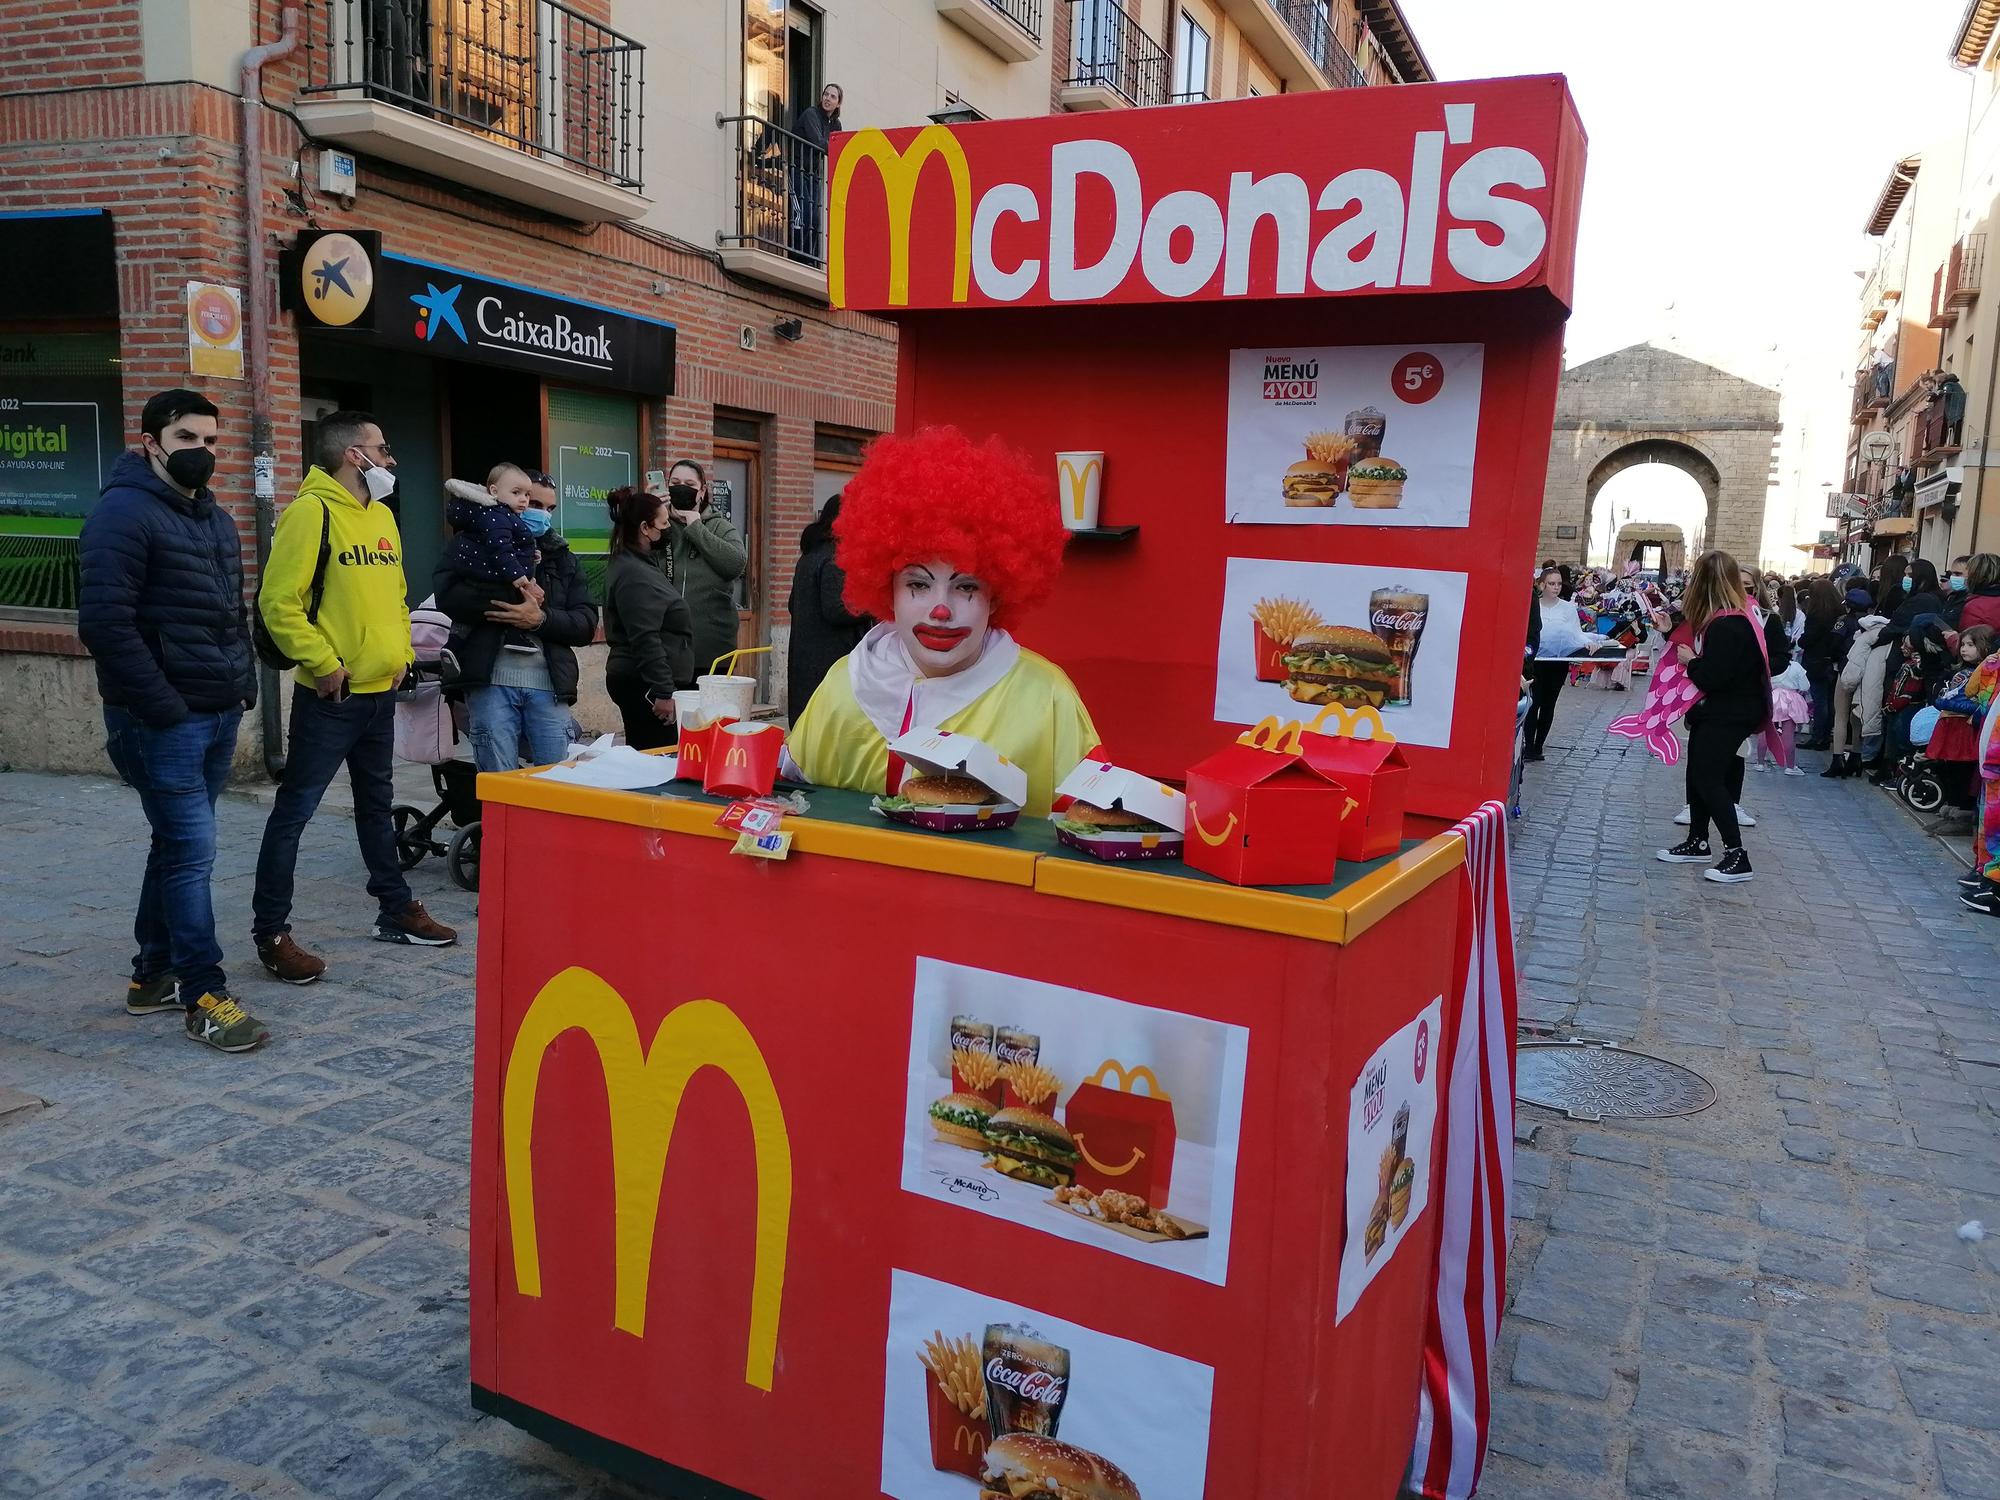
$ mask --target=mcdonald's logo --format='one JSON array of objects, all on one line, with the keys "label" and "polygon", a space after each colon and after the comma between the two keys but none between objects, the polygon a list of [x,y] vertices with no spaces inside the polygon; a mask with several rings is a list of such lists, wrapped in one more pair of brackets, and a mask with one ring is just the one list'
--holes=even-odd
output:
[{"label": "mcdonald's logo", "polygon": [[1275,716],[1267,716],[1251,729],[1238,737],[1237,743],[1250,748],[1281,754],[1299,755],[1302,751],[1302,726],[1297,720],[1281,724]]},{"label": "mcdonald's logo", "polygon": [[953,301],[961,304],[969,299],[973,221],[970,172],[963,147],[948,128],[934,124],[922,128],[900,151],[879,128],[859,130],[843,147],[830,185],[828,284],[830,302],[837,307],[845,306],[848,201],[856,173],[863,162],[874,163],[883,184],[888,225],[889,278],[887,306],[909,305],[910,251],[915,198],[924,166],[933,155],[942,158],[951,179],[954,206]]},{"label": "mcdonald's logo", "polygon": [[1087,460],[1079,472],[1067,459],[1059,460],[1060,474],[1065,486],[1070,516],[1073,522],[1081,523],[1085,515],[1090,483],[1093,474],[1100,476],[1102,472],[1101,461],[1097,459]]},{"label": "mcdonald's logo", "polygon": [[1352,708],[1336,704],[1329,704],[1324,706],[1310,724],[1304,726],[1307,733],[1328,733],[1323,727],[1330,717],[1336,726],[1332,733],[1351,738],[1361,738],[1355,731],[1365,724],[1370,730],[1368,738],[1384,743],[1396,743],[1395,736],[1388,731],[1379,710],[1372,706],[1364,705]]},{"label": "mcdonald's logo", "polygon": [[649,1047],[643,1047],[631,1010],[615,990],[591,972],[574,966],[551,978],[524,1014],[505,1068],[502,1103],[504,1175],[517,1290],[528,1297],[542,1295],[534,1196],[533,1127],[539,1076],[545,1055],[557,1036],[582,1029],[595,1045],[609,1100],[614,1188],[614,1327],[644,1337],[649,1277],[663,1176],[682,1098],[690,1079],[705,1067],[716,1067],[730,1079],[745,1102],[752,1130],[757,1180],[753,1276],[744,1375],[746,1383],[768,1392],[772,1388],[793,1189],[792,1158],[782,1108],[761,1051],[747,1028],[728,1006],[707,998],[683,1003],[664,1017]]},{"label": "mcdonald's logo", "polygon": [[701,740],[685,736],[681,741],[678,756],[681,761],[689,764],[700,763],[703,759],[703,749]]},{"label": "mcdonald's logo", "polygon": [[1086,1082],[1103,1087],[1107,1078],[1115,1074],[1118,1080],[1116,1087],[1119,1092],[1136,1093],[1139,1082],[1145,1083],[1147,1096],[1165,1101],[1170,1098],[1149,1066],[1141,1065],[1129,1069],[1116,1059],[1104,1060]]},{"label": "mcdonald's logo", "polygon": [[975,1429],[962,1422],[956,1426],[953,1437],[953,1453],[961,1451],[974,1458],[982,1458],[987,1446],[986,1438]]},{"label": "mcdonald's logo", "polygon": [[734,766],[742,766],[747,767],[749,763],[749,756],[741,745],[732,745],[725,757],[725,769]]}]

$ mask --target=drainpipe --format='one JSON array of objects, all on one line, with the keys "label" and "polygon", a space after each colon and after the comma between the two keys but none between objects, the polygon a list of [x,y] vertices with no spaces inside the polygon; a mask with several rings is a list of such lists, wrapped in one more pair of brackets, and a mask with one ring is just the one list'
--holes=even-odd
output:
[{"label": "drainpipe", "polygon": [[[240,94],[243,195],[247,258],[246,303],[247,370],[250,400],[258,575],[260,583],[269,557],[275,523],[275,454],[269,396],[270,367],[267,240],[262,219],[263,165],[261,145],[262,70],[267,63],[289,56],[298,47],[299,10],[288,5],[282,12],[280,39],[248,49],[241,62]],[[279,699],[280,677],[276,671],[260,664],[260,713],[263,761],[267,772],[275,781],[285,768]]]}]

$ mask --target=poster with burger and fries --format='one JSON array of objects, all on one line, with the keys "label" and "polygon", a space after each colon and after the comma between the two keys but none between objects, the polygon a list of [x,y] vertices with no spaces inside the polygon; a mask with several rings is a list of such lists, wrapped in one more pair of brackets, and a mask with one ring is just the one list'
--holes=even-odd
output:
[{"label": "poster with burger and fries", "polygon": [[1245,1028],[1052,984],[920,957],[915,978],[901,1186],[907,1191],[1221,1285],[1226,1279],[1248,1033]]},{"label": "poster with burger and fries", "polygon": [[1387,734],[1401,743],[1442,747],[1450,743],[1467,575],[1428,569],[1231,557],[1227,569],[1218,647],[1215,719],[1226,724],[1254,725],[1267,717],[1311,723],[1324,708],[1342,711],[1328,716],[1328,732],[1353,733],[1361,709],[1378,715]]},{"label": "poster with burger and fries", "polygon": [[1211,1367],[970,1289],[898,1269],[892,1273],[884,1390],[881,1491],[895,1500],[1198,1500],[1208,1492],[1206,1473],[1214,1375]]},{"label": "poster with burger and fries", "polygon": [[1391,527],[1463,527],[1468,525],[1483,371],[1482,344],[1437,344],[1237,349],[1230,354],[1225,503],[1230,523]]}]

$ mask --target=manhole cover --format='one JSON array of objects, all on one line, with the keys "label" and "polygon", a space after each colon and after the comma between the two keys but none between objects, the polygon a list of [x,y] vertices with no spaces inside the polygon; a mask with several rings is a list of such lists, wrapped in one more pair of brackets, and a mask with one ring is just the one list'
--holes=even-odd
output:
[{"label": "manhole cover", "polygon": [[1520,1100],[1563,1113],[1578,1120],[1672,1116],[1699,1112],[1715,1102],[1715,1088],[1699,1074],[1672,1062],[1603,1042],[1521,1043],[1517,1049],[1517,1095]]}]

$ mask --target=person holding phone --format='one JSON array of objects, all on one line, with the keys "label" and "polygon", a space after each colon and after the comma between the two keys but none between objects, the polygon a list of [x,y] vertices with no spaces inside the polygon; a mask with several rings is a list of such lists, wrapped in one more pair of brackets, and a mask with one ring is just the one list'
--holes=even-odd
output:
[{"label": "person holding phone", "polygon": [[698,673],[707,673],[716,659],[738,646],[738,613],[734,586],[747,569],[747,548],[730,519],[712,508],[708,480],[700,463],[684,458],[667,470],[665,491],[671,527],[668,548],[662,559],[670,563],[669,576],[684,597],[694,620],[694,657]]},{"label": "person holding phone", "polygon": [[665,497],[625,486],[606,496],[611,523],[611,550],[605,575],[604,628],[607,647],[606,688],[622,715],[626,743],[638,749],[660,748],[675,742],[672,692],[695,685],[694,621],[687,602],[659,560],[671,523]]}]

